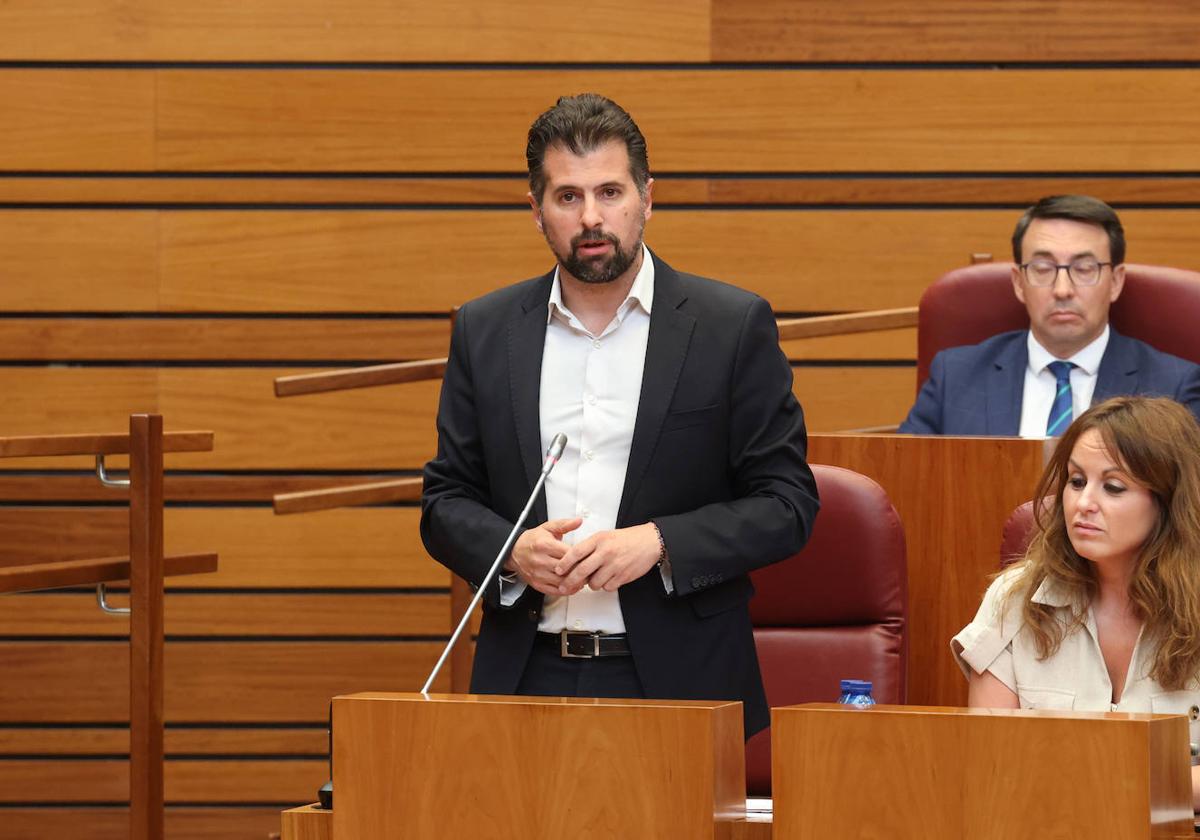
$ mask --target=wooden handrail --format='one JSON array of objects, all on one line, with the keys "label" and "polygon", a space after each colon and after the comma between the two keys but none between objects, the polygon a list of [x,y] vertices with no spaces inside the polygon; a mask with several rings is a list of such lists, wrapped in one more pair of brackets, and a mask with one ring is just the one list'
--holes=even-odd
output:
[{"label": "wooden handrail", "polygon": [[[19,592],[127,581],[130,575],[130,559],[127,555],[103,558],[45,562],[25,565],[0,567],[0,592]],[[215,572],[219,560],[215,553],[164,556],[164,575],[169,576]]]},{"label": "wooden handrail", "polygon": [[882,330],[916,327],[918,322],[918,306],[893,309],[781,320],[777,322],[780,339],[787,340],[849,334]]},{"label": "wooden handrail", "polygon": [[[130,434],[75,434],[71,435],[55,435],[0,437],[0,458],[9,457],[130,454]],[[164,452],[203,452],[213,450],[214,433],[210,431],[182,431],[164,433],[162,439]]]},{"label": "wooden handrail", "polygon": [[324,489],[276,494],[273,500],[275,513],[281,515],[331,509],[340,507],[420,500],[423,480],[419,477],[409,478]]},{"label": "wooden handrail", "polygon": [[283,397],[426,380],[435,380],[443,377],[447,359],[440,358],[391,364],[378,365],[280,377],[274,381],[276,397]]}]

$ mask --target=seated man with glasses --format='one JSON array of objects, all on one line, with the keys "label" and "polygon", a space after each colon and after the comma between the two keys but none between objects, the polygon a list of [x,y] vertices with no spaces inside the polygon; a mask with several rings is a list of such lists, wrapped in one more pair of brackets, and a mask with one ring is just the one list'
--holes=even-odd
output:
[{"label": "seated man with glasses", "polygon": [[977,345],[953,348],[940,352],[932,362],[929,376],[899,432],[918,434],[1056,436],[1093,403],[1118,395],[1167,396],[1181,402],[1200,418],[1200,366],[1159,351],[1145,343],[1116,333],[1108,324],[1109,307],[1123,291],[1125,236],[1117,214],[1105,202],[1086,196],[1066,195],[1043,198],[1020,217],[1012,237],[1015,265],[1012,272],[1013,291],[1029,312],[1030,329],[1000,334]]}]

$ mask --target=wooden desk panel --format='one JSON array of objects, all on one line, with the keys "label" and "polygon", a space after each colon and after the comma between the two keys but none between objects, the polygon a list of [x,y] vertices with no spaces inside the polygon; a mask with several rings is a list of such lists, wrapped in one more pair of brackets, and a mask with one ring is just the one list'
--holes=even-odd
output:
[{"label": "wooden desk panel", "polygon": [[1043,464],[1043,442],[1008,438],[978,438],[814,435],[810,438],[809,461],[840,466],[865,474],[881,484],[899,513],[906,535],[909,593],[909,649],[908,700],[913,704],[965,705],[967,684],[950,655],[949,641],[974,615],[990,577],[999,569],[999,548],[1003,523],[1016,506],[1031,498]]}]

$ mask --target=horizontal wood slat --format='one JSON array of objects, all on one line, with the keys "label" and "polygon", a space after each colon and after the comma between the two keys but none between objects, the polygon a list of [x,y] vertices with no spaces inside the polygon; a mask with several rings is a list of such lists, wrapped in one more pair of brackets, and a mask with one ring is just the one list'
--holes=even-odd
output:
[{"label": "horizontal wood slat", "polygon": [[603,8],[603,18],[636,25],[596,26],[595,15],[580,14],[578,8],[548,0],[517,0],[501,5],[479,2],[425,3],[418,0],[350,0],[341,3],[334,0],[219,0],[198,5],[187,0],[67,0],[46,5],[33,0],[11,0],[0,6],[0,53],[12,59],[41,60],[202,61],[449,61],[520,62],[707,61],[710,53],[709,4],[706,0],[609,0]]},{"label": "horizontal wood slat", "polygon": [[[167,592],[164,601],[165,629],[166,635],[203,636],[425,636],[448,635],[451,629],[449,595],[420,594],[184,594]],[[107,615],[98,610],[93,593],[12,594],[0,602],[0,637],[79,636],[128,636],[128,617]],[[128,600],[127,594],[109,591],[108,603],[126,607]],[[280,578],[278,586],[300,585],[302,581]]]},{"label": "horizontal wood slat", "polygon": [[[166,802],[196,803],[208,801],[226,803],[294,802],[298,804],[310,799],[329,777],[329,762],[321,760],[233,760],[166,760],[163,767]],[[129,763],[123,760],[0,759],[0,802],[21,803],[51,802],[60,803],[76,802],[83,803],[128,801],[129,791]]]},{"label": "horizontal wood slat", "polygon": [[[0,210],[0,258],[10,282],[0,285],[0,311],[229,312],[255,313],[420,312],[443,318],[454,306],[506,284],[550,270],[553,262],[527,211],[145,211],[158,219],[147,225],[142,211],[68,211]],[[967,263],[970,253],[987,252],[1005,260],[1016,210],[780,210],[666,210],[655,213],[647,229],[647,243],[676,268],[725,280],[763,294],[780,312],[854,311],[915,305],[922,290],[942,273]],[[1200,268],[1200,245],[1192,234],[1200,224],[1200,210],[1137,210],[1122,212],[1130,245],[1129,258],[1141,263]],[[131,264],[161,265],[161,274],[125,273],[104,279],[105,297],[83,293],[56,263],[72,230],[81,233],[73,248],[80,263],[102,262],[114,236]],[[323,343],[313,327],[297,329],[295,341],[313,338],[313,358],[321,358]],[[181,322],[178,342],[190,340],[205,326]],[[244,328],[224,327],[225,332],[246,347],[252,340]],[[754,259],[747,259],[744,243],[754,243]],[[46,341],[33,333],[31,348]],[[10,221],[20,236],[5,232]],[[109,329],[122,332],[120,320]]]},{"label": "horizontal wood slat", "polygon": [[[75,837],[91,840],[129,840],[128,808],[124,807],[108,808],[89,807],[69,808],[6,808],[0,809],[6,840],[46,840],[50,838]],[[167,806],[165,813],[166,836],[174,840],[265,840],[280,828],[279,807],[191,807]]]},{"label": "horizontal wood slat", "polygon": [[[218,443],[213,453],[167,455],[168,467],[203,469],[379,469],[418,468],[434,454],[436,445],[435,414],[440,382],[421,382],[276,400],[269,389],[273,378],[296,371],[283,369],[71,369],[0,368],[0,392],[8,394],[11,432],[51,431],[76,427],[80,416],[118,417],[133,411],[156,410],[180,425],[214,429]],[[865,424],[897,422],[908,408],[915,388],[915,370],[908,367],[797,367],[795,371],[795,390],[806,411],[810,431],[832,431]],[[47,465],[46,460],[11,459],[7,466]],[[59,458],[49,466],[77,466]],[[48,404],[56,408],[51,416],[45,414]],[[848,381],[862,384],[847,390]]]},{"label": "horizontal wood slat", "polygon": [[126,171],[152,169],[155,164],[156,79],[153,73],[134,70],[52,70],[8,68],[0,72],[0,124],[6,128],[0,135],[0,164],[6,171],[69,169],[81,169]]},{"label": "horizontal wood slat", "polygon": [[[226,360],[249,361],[309,361],[317,357],[331,363],[346,361],[364,362],[445,357],[449,340],[449,320],[434,317],[409,319],[211,318],[23,318],[0,319],[0,361],[104,361],[108,360],[193,361]],[[784,348],[792,359],[915,358],[915,330],[895,330],[855,336],[852,340],[829,338],[787,342]]]},{"label": "horizontal wood slat", "polygon": [[[1145,126],[1155,126],[1153,170],[1200,171],[1200,151],[1194,142],[1200,117],[1177,105],[1198,98],[1200,80],[1189,70],[986,70],[583,70],[229,71],[159,70],[157,76],[156,164],[162,170],[313,171],[509,171],[519,166],[529,124],[565,90],[600,89],[630,110],[649,139],[653,165],[663,172],[752,171],[1120,171],[1146,167]],[[1056,119],[1029,105],[1047,90],[1055,90]]]},{"label": "horizontal wood slat", "polygon": [[[328,730],[321,728],[186,728],[168,727],[164,734],[165,753],[169,756],[189,755],[326,755],[328,751]],[[127,728],[52,727],[22,728],[6,727],[0,740],[0,757],[7,755],[123,755],[129,752],[129,733]]]},{"label": "horizontal wood slat", "polygon": [[757,0],[753,3],[714,0],[712,9],[713,61],[801,61],[824,62],[952,61],[1192,61],[1200,59],[1200,24],[1189,5],[1171,0],[1144,0],[1135,5],[1119,0],[1031,0],[1019,3],[991,0],[966,4],[945,0],[856,0],[846,3]]},{"label": "horizontal wood slat", "polygon": [[[869,176],[822,173],[794,176],[781,173],[767,177],[729,176],[706,178],[657,173],[654,188],[655,206],[694,205],[972,205],[983,204],[1026,206],[1045,195],[1075,193],[1101,196],[1114,205],[1139,203],[1196,205],[1200,179],[1189,175],[1148,175],[1135,173],[1108,176],[1049,173],[1044,175],[926,175],[903,173]],[[526,207],[527,178],[518,174],[490,177],[437,175],[402,177],[379,174],[368,178],[327,175],[318,178],[281,175],[273,177],[229,177],[218,173],[195,177],[160,175],[149,177],[80,175],[76,176],[0,176],[0,204],[71,205],[293,205],[415,205],[457,207],[464,205]]]},{"label": "horizontal wood slat", "polygon": [[[524,0],[499,8],[483,2],[427,5],[414,0],[334,2],[327,0],[233,2],[229,0],[196,6],[183,0],[153,3],[148,0],[74,0],[50,4],[21,0],[0,6],[0,52],[17,60],[189,61],[194,60],[510,62],[545,61],[579,62],[764,61],[865,62],[890,61],[1126,61],[1198,60],[1200,30],[1187,5],[1173,0],[1144,0],[1135,6],[1115,0],[1034,0],[1016,5],[998,0],[961,5],[943,0],[857,0],[851,3],[793,3],[777,0],[749,4],[726,0],[711,3],[606,3],[607,17],[636,19],[638,26],[595,27],[571,8],[543,0]],[[1029,28],[1035,21],[1056,37],[1040,37]]]},{"label": "horizontal wood slat", "polygon": [[[0,138],[0,156],[12,168],[52,171],[115,170],[282,172],[520,172],[527,126],[565,90],[601,89],[630,110],[649,139],[654,167],[663,172],[945,172],[1095,172],[1200,170],[1200,151],[1193,142],[1200,118],[1177,103],[1196,100],[1200,81],[1186,69],[986,70],[739,69],[613,70],[609,69],[209,70],[72,71],[11,69],[0,71],[0,121],[15,128]],[[1041,110],[1028,106],[1047,90],[1055,90],[1056,120],[1045,121]],[[1153,163],[1144,153],[1145,127],[1154,126]]]},{"label": "horizontal wood slat", "polygon": [[[0,437],[0,458],[72,455],[99,455],[128,454],[130,449],[130,435],[118,433],[104,434],[56,434]],[[213,433],[206,431],[163,432],[161,445],[163,452],[207,452],[213,449]]]},{"label": "horizontal wood slat", "polygon": [[[270,503],[277,493],[305,491],[384,480],[382,476],[358,475],[209,475],[167,474],[164,479],[164,499],[169,502],[257,502]],[[0,502],[115,502],[125,498],[117,491],[100,485],[93,472],[83,473],[0,470]]]},{"label": "horizontal wood slat", "polygon": [[52,318],[24,317],[0,320],[0,361],[151,360],[155,361],[238,360],[305,361],[424,359],[446,354],[449,340],[449,320],[435,317],[412,319],[356,318],[233,318]]},{"label": "horizontal wood slat", "polygon": [[[129,556],[94,559],[64,560],[26,565],[12,565],[0,566],[0,592],[17,592],[129,581],[131,567]],[[195,575],[214,572],[217,567],[217,555],[211,554],[169,555],[162,559],[163,576]]]},{"label": "horizontal wood slat", "polygon": [[[217,573],[167,579],[166,588],[191,587],[216,588],[266,587],[277,588],[448,587],[449,573],[425,554],[418,535],[419,511],[415,508],[342,509],[292,517],[276,517],[269,508],[167,508],[164,520],[164,539],[167,552],[216,551],[221,558]],[[127,545],[127,512],[121,509],[0,507],[0,566],[114,553]]]},{"label": "horizontal wood slat", "polygon": [[[362,691],[416,691],[421,687],[443,646],[435,642],[219,642],[167,642],[165,646],[165,718],[168,723],[221,722],[290,722],[321,723],[327,719],[331,696]],[[30,642],[0,641],[0,670],[6,677],[0,684],[0,715],[6,722],[122,722],[128,719],[128,645],[124,642]],[[435,686],[435,691],[448,691],[448,676],[444,671]]]}]

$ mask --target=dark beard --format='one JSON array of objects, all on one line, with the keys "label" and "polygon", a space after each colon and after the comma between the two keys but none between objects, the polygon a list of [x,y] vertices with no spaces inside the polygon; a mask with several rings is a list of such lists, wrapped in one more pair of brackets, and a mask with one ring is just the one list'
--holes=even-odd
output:
[{"label": "dark beard", "polygon": [[[634,262],[641,246],[640,237],[636,245],[628,250],[622,250],[620,240],[613,234],[604,232],[583,233],[572,239],[570,256],[564,260],[560,258],[563,268],[572,276],[584,283],[593,284],[601,284],[610,283],[625,273]],[[584,259],[579,256],[578,248],[581,244],[607,242],[614,246],[611,255],[602,259]]]}]

